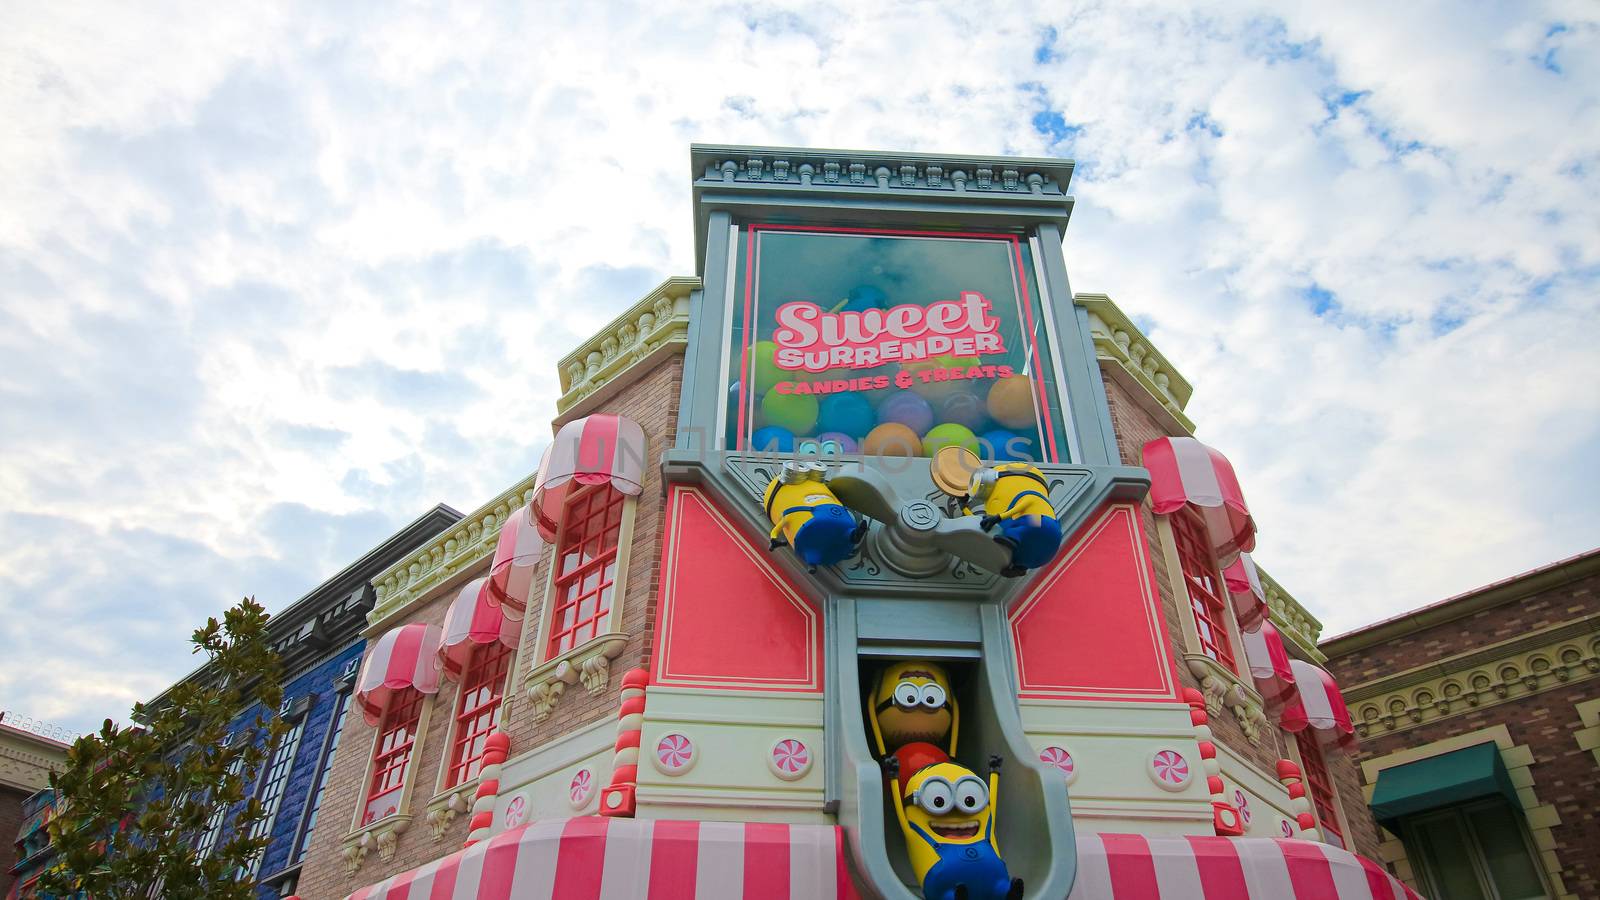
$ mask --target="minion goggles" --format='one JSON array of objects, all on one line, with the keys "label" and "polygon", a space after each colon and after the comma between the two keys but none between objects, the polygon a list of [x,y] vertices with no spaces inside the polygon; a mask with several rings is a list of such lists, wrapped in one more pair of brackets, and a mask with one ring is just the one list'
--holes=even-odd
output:
[{"label": "minion goggles", "polygon": [[989,800],[988,786],[974,774],[960,776],[954,783],[940,776],[930,776],[902,800],[905,805],[915,804],[931,815],[940,816],[954,811],[966,814],[974,813],[987,807]]},{"label": "minion goggles", "polygon": [[876,706],[876,711],[880,713],[894,706],[906,711],[912,711],[919,708],[934,710],[946,707],[948,699],[944,688],[935,683],[919,685],[910,681],[901,681],[896,686],[890,698],[879,702]]}]

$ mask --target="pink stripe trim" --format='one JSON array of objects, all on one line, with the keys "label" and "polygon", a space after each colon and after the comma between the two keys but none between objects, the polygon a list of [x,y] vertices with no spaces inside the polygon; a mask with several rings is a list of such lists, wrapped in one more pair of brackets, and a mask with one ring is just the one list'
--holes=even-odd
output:
[{"label": "pink stripe trim", "polygon": [[1373,900],[1404,900],[1395,892],[1394,879],[1385,870],[1376,863],[1362,856],[1355,857],[1364,871]]},{"label": "pink stripe trim", "polygon": [[699,833],[699,823],[695,821],[657,820],[654,825],[648,898],[652,900],[673,900],[694,896],[696,887],[697,857],[696,847]]},{"label": "pink stripe trim", "polygon": [[[860,900],[849,868],[844,845],[844,828],[836,826],[833,830],[835,842],[835,855],[837,871],[837,880],[836,895],[839,900]],[[801,900],[801,898],[793,898],[793,900]]]},{"label": "pink stripe trim", "polygon": [[427,900],[449,900],[453,897],[460,866],[460,854],[456,853],[446,858],[435,871],[430,893]]},{"label": "pink stripe trim", "polygon": [[1223,837],[1190,836],[1187,840],[1194,856],[1204,897],[1208,900],[1231,900],[1248,896],[1248,887],[1234,840]]},{"label": "pink stripe trim", "polygon": [[1105,847],[1114,898],[1156,898],[1161,896],[1149,845],[1144,836],[1133,834],[1100,834],[1100,838]]},{"label": "pink stripe trim", "polygon": [[521,841],[526,828],[505,831],[489,839],[483,854],[481,871],[476,896],[477,900],[510,900],[517,859],[521,846]]},{"label": "pink stripe trim", "polygon": [[744,857],[743,896],[749,898],[772,898],[778,900],[788,896],[790,887],[790,832],[788,824],[751,822],[744,825]]},{"label": "pink stripe trim", "polygon": [[585,816],[569,820],[561,836],[552,897],[575,900],[595,900],[600,896],[604,867],[608,822],[615,821],[593,816]]},{"label": "pink stripe trim", "polygon": [[1328,858],[1312,842],[1300,840],[1277,840],[1276,842],[1283,854],[1290,878],[1295,890],[1295,900],[1340,900]]}]

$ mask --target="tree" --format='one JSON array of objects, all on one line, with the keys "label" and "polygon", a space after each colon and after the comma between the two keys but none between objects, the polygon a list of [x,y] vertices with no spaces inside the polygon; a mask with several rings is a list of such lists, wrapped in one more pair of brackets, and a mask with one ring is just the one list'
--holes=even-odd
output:
[{"label": "tree", "polygon": [[[175,900],[254,900],[253,863],[269,842],[266,835],[251,836],[264,811],[249,789],[288,728],[276,714],[282,698],[277,656],[270,648],[265,630],[268,615],[251,597],[226,612],[220,624],[214,617],[192,635],[193,650],[210,658],[198,674],[173,687],[156,706],[134,705],[133,718],[144,725],[119,726],[107,719],[99,733],[80,737],[69,751],[65,768],[50,778],[62,805],[48,827],[57,862],[39,882],[40,894],[67,897],[82,892],[96,900],[159,897]],[[251,707],[257,712],[229,741],[230,725]]]}]

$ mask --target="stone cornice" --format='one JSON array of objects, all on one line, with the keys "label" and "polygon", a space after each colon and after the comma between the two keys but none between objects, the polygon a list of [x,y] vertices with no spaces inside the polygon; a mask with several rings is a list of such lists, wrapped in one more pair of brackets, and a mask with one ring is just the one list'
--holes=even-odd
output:
[{"label": "stone cornice", "polygon": [[433,539],[374,577],[375,605],[367,617],[367,635],[379,633],[394,617],[431,593],[433,589],[491,556],[498,541],[500,527],[513,511],[532,500],[535,472],[436,535]]},{"label": "stone cornice", "polygon": [[1261,567],[1258,561],[1256,567],[1264,590],[1272,622],[1279,630],[1281,635],[1295,644],[1306,660],[1321,664],[1327,658],[1317,645],[1317,640],[1323,628],[1322,623],[1313,616]]},{"label": "stone cornice", "polygon": [[556,403],[559,419],[590,413],[641,374],[650,371],[657,360],[666,355],[683,353],[687,344],[690,311],[689,295],[701,285],[699,278],[677,276],[668,278],[559,362],[561,394]]},{"label": "stone cornice", "polygon": [[1487,707],[1600,674],[1600,613],[1360,684],[1344,686],[1344,696],[1362,736],[1401,730],[1472,709]]},{"label": "stone cornice", "polygon": [[1074,295],[1074,302],[1088,313],[1090,332],[1098,359],[1115,364],[1128,382],[1140,389],[1133,394],[1148,401],[1141,404],[1154,415],[1186,434],[1193,434],[1194,424],[1183,411],[1192,394],[1192,386],[1149,341],[1138,328],[1106,294],[1080,293]]}]

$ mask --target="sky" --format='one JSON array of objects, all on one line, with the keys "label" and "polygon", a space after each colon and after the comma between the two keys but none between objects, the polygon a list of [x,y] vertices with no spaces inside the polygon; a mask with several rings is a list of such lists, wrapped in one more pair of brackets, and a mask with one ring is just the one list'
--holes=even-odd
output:
[{"label": "sky", "polygon": [[1108,293],[1191,383],[1197,435],[1232,458],[1261,529],[1256,559],[1335,633],[1600,545],[1600,9],[1589,2],[829,3],[173,4],[20,2],[0,5],[0,623],[0,707],[85,730],[156,694],[195,665],[186,640],[194,628],[247,593],[277,611],[439,501],[469,511],[536,468],[558,392],[557,360],[668,275],[694,274],[687,145],[702,142],[1070,157],[1078,161],[1064,254],[1074,290]]}]

